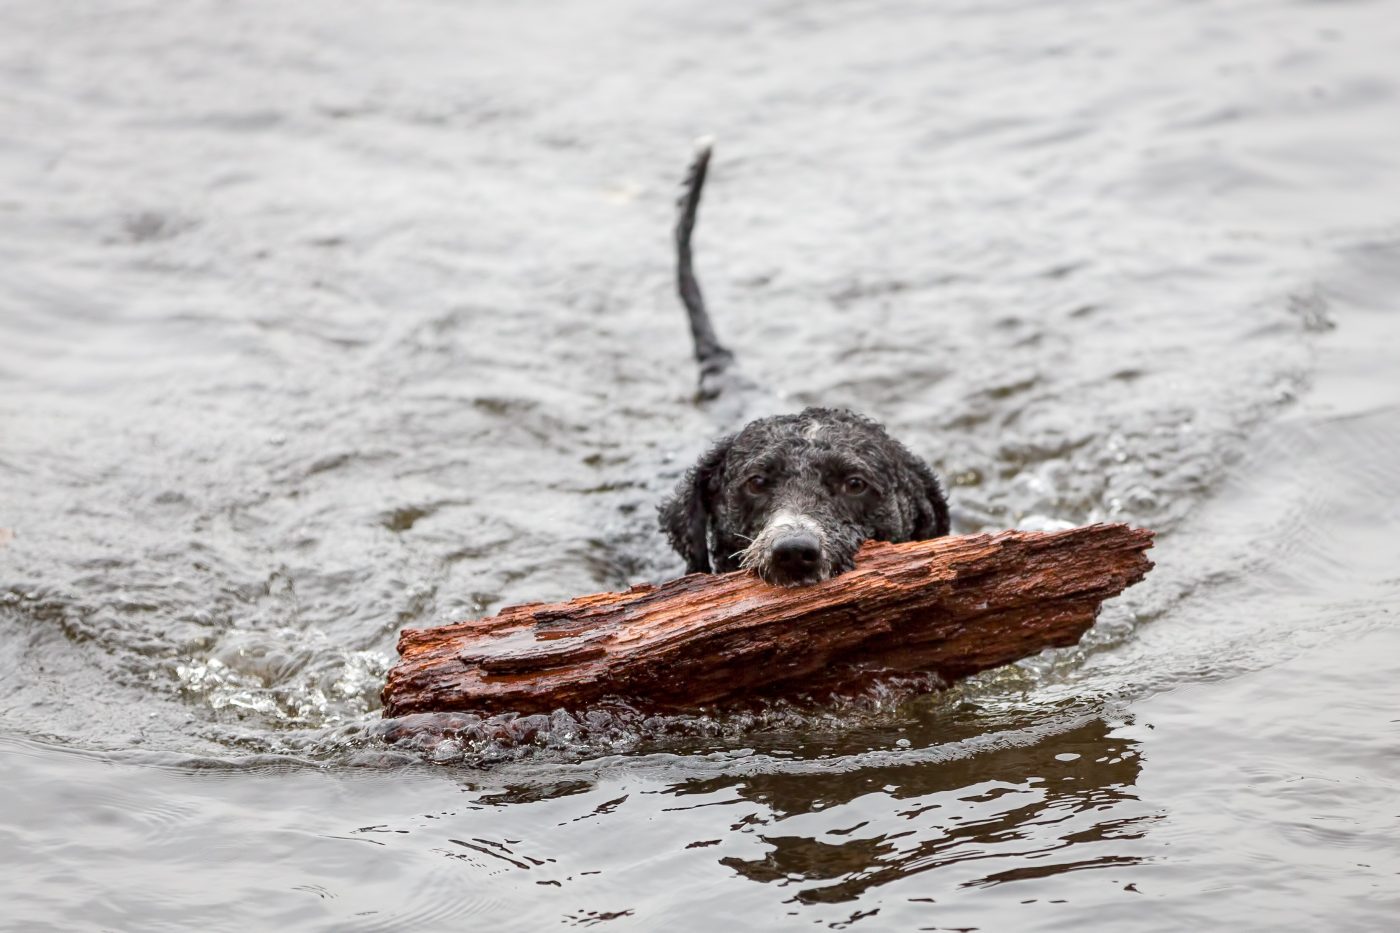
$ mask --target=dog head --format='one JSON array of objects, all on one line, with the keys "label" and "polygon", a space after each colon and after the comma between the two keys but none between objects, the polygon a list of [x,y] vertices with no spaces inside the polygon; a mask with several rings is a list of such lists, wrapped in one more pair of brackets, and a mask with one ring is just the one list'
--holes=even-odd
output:
[{"label": "dog head", "polygon": [[856,550],[864,540],[907,541],[937,537],[948,533],[948,506],[938,481],[928,466],[888,435],[878,423],[850,412],[811,408],[798,414],[759,419],[717,444],[689,471],[660,511],[661,524],[673,547],[687,559],[687,572],[721,572],[748,567],[769,583],[793,586],[819,582],[852,568]]}]

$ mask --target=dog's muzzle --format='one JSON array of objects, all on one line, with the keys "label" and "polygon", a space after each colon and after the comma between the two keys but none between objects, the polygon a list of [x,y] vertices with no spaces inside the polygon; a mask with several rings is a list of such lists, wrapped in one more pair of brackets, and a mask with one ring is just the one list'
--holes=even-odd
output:
[{"label": "dog's muzzle", "polygon": [[740,566],[753,570],[767,582],[784,586],[802,586],[822,581],[832,576],[832,563],[827,552],[825,536],[819,523],[807,516],[786,511],[777,513],[744,551]]}]

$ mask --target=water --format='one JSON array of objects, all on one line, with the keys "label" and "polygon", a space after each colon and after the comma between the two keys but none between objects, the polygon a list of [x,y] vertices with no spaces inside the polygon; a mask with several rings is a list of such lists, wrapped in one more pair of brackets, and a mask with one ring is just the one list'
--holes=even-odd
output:
[{"label": "water", "polygon": [[[0,711],[0,917],[10,929],[777,929],[1385,929],[1400,910],[1400,634],[1400,470],[1400,181],[1399,20],[1385,3],[1071,4],[458,4],[0,4]],[[652,505],[719,426],[693,405],[685,328],[670,286],[670,205],[693,135],[720,141],[697,240],[699,270],[720,327],[749,372],[789,405],[849,405],[878,417],[948,477],[966,529],[1115,518],[1160,530],[1154,574],[1110,606],[1082,645],[989,674],[939,696],[871,695],[841,707],[655,719],[612,714],[484,724],[446,737],[380,724],[376,701],[396,631],[666,576],[680,568],[652,527]]]}]

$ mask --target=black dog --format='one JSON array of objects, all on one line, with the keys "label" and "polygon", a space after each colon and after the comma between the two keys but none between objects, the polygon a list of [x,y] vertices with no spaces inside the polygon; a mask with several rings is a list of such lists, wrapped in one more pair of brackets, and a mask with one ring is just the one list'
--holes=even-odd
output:
[{"label": "black dog", "polygon": [[[770,583],[793,586],[814,583],[851,569],[856,550],[866,538],[897,542],[939,537],[949,532],[948,506],[939,481],[930,468],[872,420],[851,412],[810,407],[799,414],[760,418],[718,442],[681,480],[674,495],[660,506],[660,523],[672,546],[686,559],[687,572],[722,572],[748,567]],[[700,398],[710,402],[749,386],[733,367],[733,354],[717,341],[693,271],[690,242],[710,156],[709,145],[702,146],[686,178],[677,229],[679,293],[688,312],[700,374]]]}]

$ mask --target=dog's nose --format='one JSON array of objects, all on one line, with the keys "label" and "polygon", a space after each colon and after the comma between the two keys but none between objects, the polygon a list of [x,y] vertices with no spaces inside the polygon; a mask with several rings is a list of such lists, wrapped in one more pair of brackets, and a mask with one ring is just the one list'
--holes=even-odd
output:
[{"label": "dog's nose", "polygon": [[791,577],[800,577],[808,574],[816,569],[820,561],[821,555],[820,543],[814,535],[804,532],[784,536],[772,545],[772,560],[775,566]]}]

